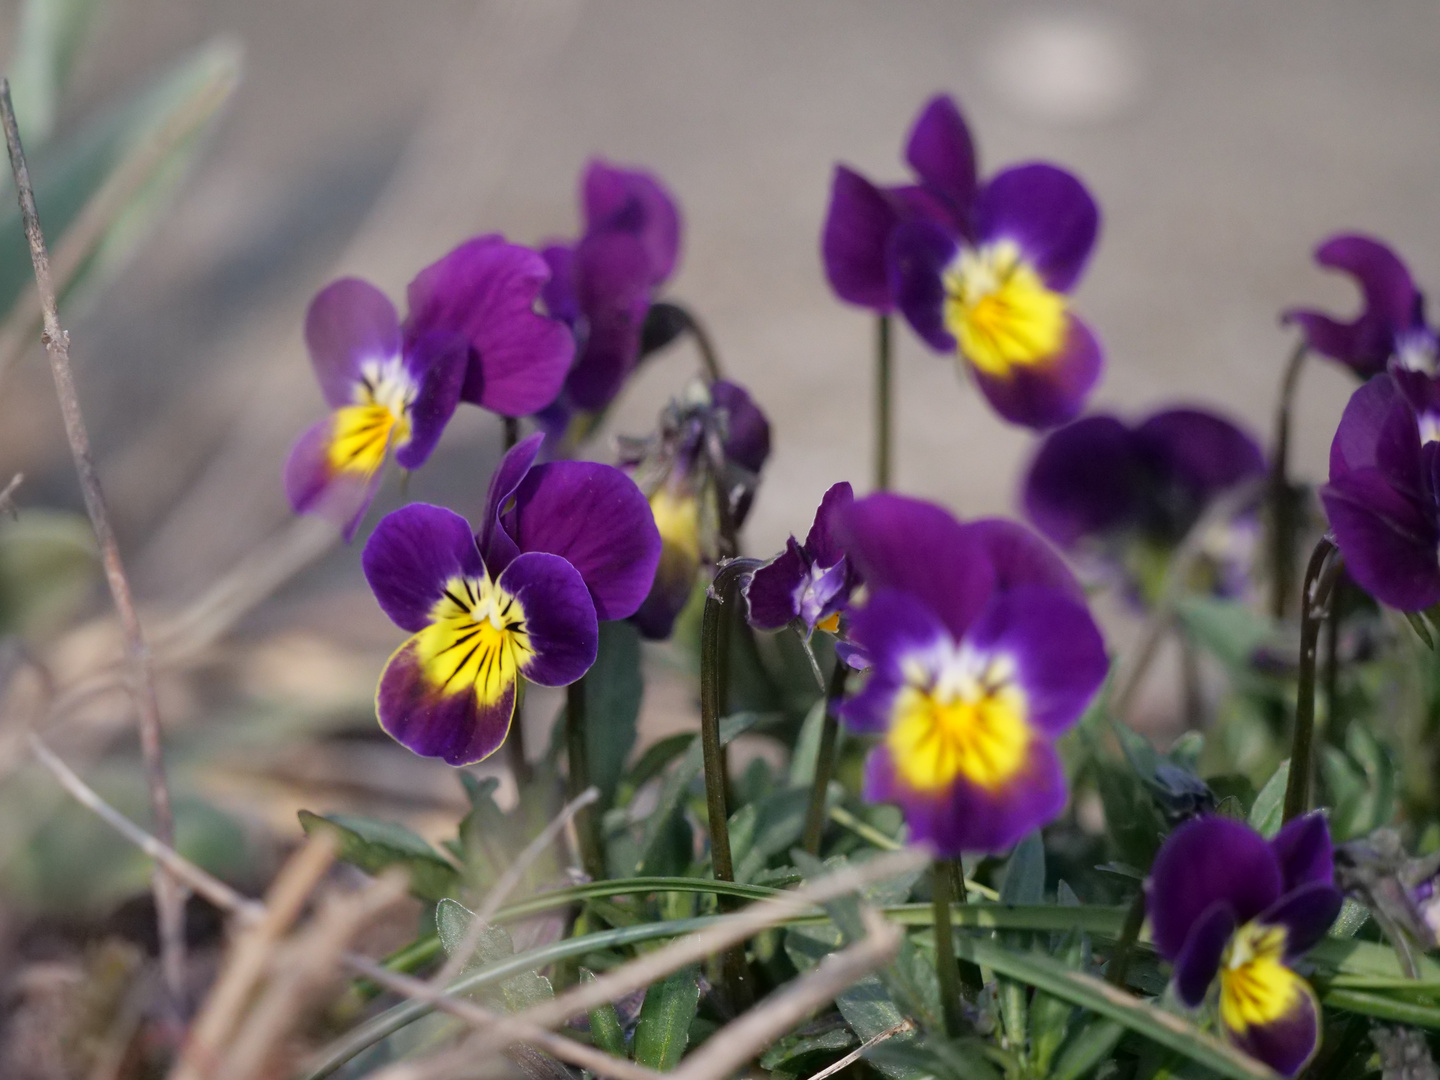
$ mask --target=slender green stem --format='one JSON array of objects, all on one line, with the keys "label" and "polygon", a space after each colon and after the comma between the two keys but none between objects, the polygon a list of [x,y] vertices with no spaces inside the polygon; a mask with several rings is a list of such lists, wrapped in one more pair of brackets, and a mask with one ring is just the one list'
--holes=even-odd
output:
[{"label": "slender green stem", "polygon": [[1330,596],[1326,620],[1324,682],[1326,709],[1326,729],[1329,740],[1336,746],[1344,746],[1344,721],[1340,714],[1338,685],[1339,679],[1339,649],[1341,606],[1345,588],[1345,578],[1341,576],[1336,580]]},{"label": "slender green stem", "polygon": [[[590,785],[588,766],[586,720],[586,681],[583,676],[567,686],[565,716],[565,731],[568,761],[567,792],[570,799],[578,798]],[[606,876],[605,856],[599,830],[599,822],[595,806],[584,806],[577,812],[574,819],[581,863],[586,874],[594,881]]]},{"label": "slender green stem", "polygon": [[[965,925],[963,911],[955,910],[969,906],[969,891],[984,888],[966,879],[962,859],[956,858],[945,862],[950,875],[950,893],[955,906],[951,912],[952,925],[958,916],[961,921],[961,925]],[[985,981],[983,974],[977,965],[969,961],[957,961],[961,984],[973,1001],[983,990]]]},{"label": "slender green stem", "polygon": [[882,491],[890,489],[892,470],[892,337],[890,315],[883,314],[877,317],[876,334],[875,400],[875,424],[874,477],[876,490]]},{"label": "slender green stem", "polygon": [[1288,479],[1288,456],[1293,400],[1308,349],[1303,339],[1292,353],[1285,369],[1277,405],[1268,492],[1272,579],[1271,612],[1276,619],[1283,618],[1289,603],[1289,588],[1295,572],[1295,546],[1298,529],[1295,494]]},{"label": "slender green stem", "polygon": [[1304,813],[1310,804],[1312,787],[1316,667],[1319,634],[1333,585],[1344,563],[1332,538],[1327,535],[1316,545],[1307,567],[1301,598],[1301,635],[1297,692],[1289,774],[1283,806],[1283,821],[1287,822]]},{"label": "slender green stem", "polygon": [[803,849],[810,854],[818,856],[826,815],[826,796],[833,771],[839,733],[836,711],[843,694],[849,668],[837,657],[832,671],[810,796],[802,838]]},{"label": "slender green stem", "polygon": [[519,419],[511,416],[503,416],[504,434],[504,449],[506,453],[519,442]]},{"label": "slender green stem", "polygon": [[[707,595],[702,619],[701,642],[701,736],[713,870],[717,880],[734,882],[734,874],[728,827],[728,784],[719,727],[728,680],[728,640],[732,629],[725,614],[738,608],[739,587],[748,575],[761,564],[755,559],[735,559],[721,565]],[[728,949],[722,958],[722,969],[731,1003],[738,1011],[748,1008],[754,999],[754,989],[742,945]],[[722,901],[722,908],[734,908],[733,902]]]},{"label": "slender green stem", "polygon": [[524,716],[525,682],[522,678],[517,680],[515,703],[510,726],[505,741],[507,759],[518,788],[528,785],[534,775],[528,760],[524,729]]},{"label": "slender green stem", "polygon": [[685,316],[686,326],[699,351],[707,382],[722,380],[723,376],[717,353],[712,340],[701,322],[687,309],[681,308]]},{"label": "slender green stem", "polygon": [[937,973],[939,978],[942,1012],[946,1036],[953,1039],[961,1036],[965,1028],[962,1003],[962,987],[959,967],[954,948],[952,915],[951,911],[952,869],[948,860],[935,861],[931,867],[931,882]]},{"label": "slender green stem", "polygon": [[1143,889],[1138,889],[1132,901],[1106,970],[1105,978],[1111,985],[1124,989],[1127,985],[1128,968],[1144,921],[1146,910],[1145,893]]}]

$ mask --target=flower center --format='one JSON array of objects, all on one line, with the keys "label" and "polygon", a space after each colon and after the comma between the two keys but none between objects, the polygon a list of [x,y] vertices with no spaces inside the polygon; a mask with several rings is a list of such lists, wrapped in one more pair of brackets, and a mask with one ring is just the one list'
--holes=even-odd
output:
[{"label": "flower center", "polygon": [[490,579],[453,577],[447,582],[444,593],[431,610],[431,623],[416,636],[416,653],[428,681],[443,693],[459,693],[472,686],[482,706],[496,703],[516,680],[522,668],[536,655],[526,630],[525,612],[517,598],[504,591]]},{"label": "flower center", "polygon": [[650,498],[650,505],[655,523],[664,547],[678,557],[697,563],[700,559],[700,525],[698,499],[689,495],[675,495],[668,486],[661,486]]},{"label": "flower center", "polygon": [[1220,1015],[1226,1027],[1238,1031],[1275,1022],[1294,1007],[1297,995],[1305,992],[1302,978],[1284,964],[1285,928],[1252,922],[1238,929],[1223,954],[1220,972]]},{"label": "flower center", "polygon": [[335,412],[332,438],[328,453],[329,463],[334,470],[372,475],[383,465],[387,451],[408,441],[411,433],[409,411],[416,389],[396,358],[385,362],[368,361],[363,367],[360,381],[356,384],[354,404],[341,407]]},{"label": "flower center", "polygon": [[983,658],[963,648],[940,664],[938,674],[922,662],[910,665],[906,685],[898,695],[886,741],[898,773],[908,786],[925,793],[944,789],[961,777],[982,788],[995,789],[1010,780],[1024,765],[1032,736],[1025,717],[1025,696],[1013,682],[1013,662],[1002,656]]},{"label": "flower center", "polygon": [[984,373],[1004,377],[1011,367],[1032,365],[1057,353],[1063,345],[1066,328],[1067,297],[1048,288],[1034,268],[1025,262],[1015,242],[1003,240],[978,248],[964,247],[943,275],[945,325],[959,342],[959,351]]}]

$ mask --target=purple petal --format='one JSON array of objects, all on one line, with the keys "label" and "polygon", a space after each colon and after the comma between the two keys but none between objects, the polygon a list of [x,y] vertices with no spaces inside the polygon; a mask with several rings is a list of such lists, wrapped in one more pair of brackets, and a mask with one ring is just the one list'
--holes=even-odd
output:
[{"label": "purple petal", "polygon": [[552,317],[560,320],[573,328],[580,319],[580,309],[575,277],[575,245],[555,242],[542,248],[540,253],[550,270],[550,277],[541,291],[541,299],[545,309]]},{"label": "purple petal", "polygon": [[1083,603],[1085,599],[1084,590],[1064,562],[1046,543],[1025,527],[1008,519],[988,518],[970,522],[964,527],[977,538],[988,555],[996,576],[996,588],[1002,593],[1023,585],[1039,586],[1060,591]]},{"label": "purple petal", "polygon": [[437,688],[427,677],[416,654],[416,638],[411,638],[391,657],[383,673],[377,693],[377,711],[382,728],[405,747],[422,756],[441,758],[453,766],[471,765],[493,754],[504,742],[514,712],[516,688],[512,680],[493,703],[482,704],[472,684],[448,693]]},{"label": "purple petal", "polygon": [[1334,864],[1332,843],[1325,816],[1319,812],[1312,812],[1287,823],[1270,842],[1280,863],[1283,879],[1283,888],[1287,893],[1303,885],[1317,883],[1329,886],[1334,884]]},{"label": "purple petal", "polygon": [[1346,472],[1374,467],[1382,471],[1390,481],[1404,490],[1418,491],[1422,485],[1421,444],[1418,422],[1413,411],[1390,375],[1373,378],[1356,390],[1348,401],[1332,443],[1330,458],[1330,479],[1335,482]]},{"label": "purple petal", "polygon": [[642,326],[649,306],[652,285],[650,257],[641,239],[623,232],[605,232],[585,237],[575,251],[575,272],[579,307],[584,316],[585,338],[565,383],[566,395],[577,407],[598,413],[614,399],[639,358]]},{"label": "purple petal", "polygon": [[626,232],[638,238],[643,244],[649,269],[648,284],[657,285],[672,275],[679,255],[681,222],[679,212],[674,200],[659,179],[647,171],[618,168],[597,158],[589,163],[583,178],[582,198],[587,233],[602,230]]},{"label": "purple petal", "polygon": [[1188,1007],[1195,1008],[1202,1004],[1213,981],[1218,973],[1222,955],[1236,928],[1233,911],[1227,903],[1221,901],[1214,904],[1197,919],[1174,963],[1174,978],[1179,999]]},{"label": "purple petal", "polygon": [[725,380],[715,380],[709,388],[713,406],[726,414],[725,437],[723,447],[725,457],[752,473],[760,473],[770,453],[770,427],[767,419],[746,390],[738,384]]},{"label": "purple petal", "polygon": [[315,296],[308,309],[305,324],[305,339],[310,356],[328,405],[338,407],[354,403],[354,390],[364,361],[371,360],[383,365],[401,353],[401,336],[396,311],[389,299],[372,284],[356,278],[342,278],[332,283]]},{"label": "purple petal", "polygon": [[407,469],[419,468],[427,460],[458,405],[468,361],[468,348],[464,340],[454,335],[425,335],[414,343],[405,358],[405,365],[418,384],[417,394],[409,409],[410,436],[407,442],[397,448],[395,456],[398,464]]},{"label": "purple petal", "polygon": [[1045,436],[1024,480],[1023,501],[1026,514],[1045,535],[1064,548],[1073,548],[1078,542],[1136,522],[1141,512],[1139,493],[1145,479],[1132,432],[1119,420],[1106,414],[1082,418]]},{"label": "purple petal", "polygon": [[1084,185],[1073,174],[1049,164],[1037,163],[1010,167],[992,178],[979,193],[975,210],[978,241],[986,244],[1005,239],[1015,242],[1051,289],[1069,293],[1078,282],[1094,245],[1099,229],[1099,209]]},{"label": "purple petal", "polygon": [[1085,605],[1068,594],[1037,586],[1021,586],[1005,594],[998,594],[967,636],[967,641],[983,652],[1010,657],[1016,667],[1015,680],[1024,694],[1026,723],[1053,739],[1074,724],[1105,680],[1109,664],[1102,637]]},{"label": "purple petal", "polygon": [[854,645],[864,651],[872,666],[863,686],[843,703],[840,714],[855,731],[877,733],[889,729],[896,694],[905,682],[904,666],[911,657],[922,657],[952,640],[944,625],[919,597],[883,587],[876,589],[863,608],[851,610],[847,635]]},{"label": "purple petal", "polygon": [[832,181],[830,201],[821,239],[822,257],[827,278],[836,295],[846,302],[886,313],[892,309],[892,298],[886,258],[887,244],[900,219],[898,212],[884,193],[859,174],[843,166],[837,166]]},{"label": "purple petal", "polygon": [[612,466],[597,463],[560,461],[533,467],[516,488],[514,523],[508,529],[522,552],[547,552],[564,558],[577,570],[588,589],[600,620],[625,619],[637,610],[652,586],[660,557],[661,540],[648,502],[632,479]]},{"label": "purple petal", "polygon": [[748,621],[755,629],[771,631],[782,629],[800,614],[799,593],[809,576],[809,569],[805,556],[792,536],[785,551],[755,571],[746,585],[744,591],[748,606]]},{"label": "purple petal", "polygon": [[1314,1055],[1319,1045],[1319,1007],[1313,991],[1300,976],[1294,974],[1289,986],[1290,996],[1285,1012],[1270,1023],[1249,1026],[1241,1031],[1225,1027],[1226,1035],[1236,1047],[1287,1077],[1297,1075]]},{"label": "purple petal", "polygon": [[822,499],[804,545],[806,551],[814,562],[821,566],[833,566],[842,558],[844,553],[834,532],[835,525],[839,517],[854,501],[853,489],[849,483],[843,481],[829,487]]},{"label": "purple petal", "polygon": [[421,271],[411,283],[408,292],[410,314],[404,329],[407,342],[430,333],[456,332],[468,340],[472,350],[462,398],[504,415],[523,416],[543,408],[558,395],[574,356],[574,338],[561,321],[536,313],[541,293],[551,274],[544,257],[527,248],[507,243],[500,236],[484,236],[469,240]]},{"label": "purple petal", "polygon": [[379,489],[383,474],[380,468],[371,474],[335,469],[329,461],[329,449],[334,436],[334,415],[310,427],[295,443],[286,461],[283,477],[286,492],[293,509],[298,513],[317,515],[331,521],[341,529],[346,542],[352,539]]},{"label": "purple petal", "polygon": [[1440,603],[1440,528],[1409,497],[1399,493],[1377,469],[1362,469],[1342,475],[1319,491],[1348,571],[1365,590],[1382,603],[1402,611],[1419,611]]},{"label": "purple petal", "polygon": [[595,661],[598,647],[598,622],[595,607],[581,575],[561,556],[539,552],[526,552],[515,559],[500,576],[498,586],[517,601],[523,614],[524,630],[535,655],[520,666],[521,673],[532,682],[547,686],[566,685],[583,676]]},{"label": "purple petal", "polygon": [[423,503],[413,503],[383,517],[366,543],[361,560],[363,571],[382,609],[400,628],[416,633],[432,623],[431,613],[452,578],[481,578],[486,572],[467,521],[448,509]]},{"label": "purple petal", "polygon": [[905,151],[906,160],[924,182],[951,202],[959,215],[968,214],[975,195],[977,182],[975,153],[968,128],[954,100],[948,95],[941,94],[934,97],[924,106],[913,127]]},{"label": "purple petal", "polygon": [[931,503],[881,492],[857,501],[838,518],[838,538],[862,577],[872,589],[900,589],[926,602],[958,642],[984,607],[995,587],[995,575],[978,537],[966,529],[945,510]]},{"label": "purple petal", "polygon": [[1136,429],[1136,438],[1167,482],[1175,484],[1200,504],[1245,481],[1265,476],[1267,470],[1263,453],[1255,440],[1228,420],[1209,412],[1196,409],[1172,409],[1155,414]]},{"label": "purple petal", "polygon": [[1155,860],[1147,886],[1147,902],[1156,948],[1165,959],[1176,960],[1198,919],[1214,904],[1227,902],[1241,926],[1270,906],[1280,896],[1282,883],[1278,862],[1268,843],[1258,832],[1241,823],[1218,817],[1193,819],[1179,826],[1165,842]]},{"label": "purple petal", "polygon": [[1026,762],[1001,788],[986,789],[961,778],[937,796],[908,789],[898,775],[887,747],[882,743],[872,750],[865,768],[864,796],[871,801],[896,802],[902,809],[914,842],[931,846],[939,857],[954,858],[964,853],[1001,853],[1028,833],[1056,819],[1063,812],[1068,795],[1062,769],[1052,746],[1042,738],[1031,741]]},{"label": "purple petal", "polygon": [[982,392],[1000,415],[1013,423],[1041,430],[1066,423],[1078,415],[1088,395],[1098,380],[1103,362],[1101,346],[1091,330],[1079,318],[1067,313],[1067,329],[1064,343],[1057,354],[1026,365],[1012,365],[1005,376],[993,376],[973,367],[971,369]]},{"label": "purple petal", "polygon": [[900,225],[893,231],[888,251],[890,290],[896,306],[918,336],[937,352],[948,353],[956,350],[956,340],[945,324],[944,311],[946,296],[942,275],[959,251],[959,242],[945,228],[930,221],[910,221]]},{"label": "purple petal", "polygon": [[1285,954],[1287,959],[1301,956],[1325,937],[1338,915],[1343,901],[1339,891],[1327,883],[1311,882],[1289,892],[1257,918],[1257,922],[1286,928]]},{"label": "purple petal", "polygon": [[502,524],[501,517],[512,512],[514,495],[534,463],[544,441],[544,434],[537,432],[520,441],[508,451],[498,466],[490,481],[482,524],[477,537],[480,551],[492,574],[500,574],[521,551],[516,542]]}]

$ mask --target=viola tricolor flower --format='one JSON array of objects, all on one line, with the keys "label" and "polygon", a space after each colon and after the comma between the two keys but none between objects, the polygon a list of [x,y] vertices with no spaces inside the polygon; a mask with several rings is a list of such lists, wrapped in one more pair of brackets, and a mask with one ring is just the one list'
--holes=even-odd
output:
[{"label": "viola tricolor flower", "polygon": [[755,571],[745,587],[749,623],[759,630],[779,630],[799,618],[811,634],[817,629],[837,633],[840,614],[859,580],[834,535],[835,518],[853,503],[853,492],[849,482],[839,482],[826,491],[803,546],[791,535],[785,551]]},{"label": "viola tricolor flower", "polygon": [[987,521],[962,524],[939,506],[894,495],[878,494],[857,502],[839,517],[841,545],[865,581],[870,597],[848,615],[848,634],[872,661],[867,679],[842,707],[842,717],[855,730],[882,736],[866,764],[864,793],[868,799],[900,804],[915,839],[947,858],[966,852],[999,852],[1062,813],[1068,793],[1053,741],[1076,721],[1105,678],[1108,664],[1103,641],[1072,576],[1038,538],[1013,522]]},{"label": "viola tricolor flower", "polygon": [[[646,439],[621,439],[621,458],[647,496],[664,547],[651,591],[634,619],[642,634],[653,639],[667,638],[694,588],[702,567],[720,558],[722,532],[738,530],[747,514],[770,447],[769,422],[741,386],[721,379],[708,384],[696,380],[682,399],[671,403],[662,414],[657,433]],[[721,522],[722,510],[729,522]]]},{"label": "viola tricolor flower", "polygon": [[883,312],[898,308],[919,336],[939,352],[957,352],[994,408],[1008,421],[1036,428],[1053,427],[1075,417],[1099,376],[1103,354],[1093,332],[1070,312],[1069,294],[1079,282],[1099,231],[1099,210],[1087,190],[1072,174],[1047,163],[1030,163],[1005,169],[982,185],[977,178],[974,149],[965,123],[952,98],[939,95],[925,106],[912,129],[905,155],[919,177],[919,184],[881,189],[849,169],[837,168],[822,244],[827,276],[840,298]]},{"label": "viola tricolor flower", "polygon": [[1350,575],[1379,602],[1402,611],[1421,611],[1440,602],[1440,440],[1440,399],[1422,399],[1422,410],[1392,375],[1379,375],[1355,391],[1345,409],[1331,446],[1329,483],[1319,491]]},{"label": "viola tricolor flower", "polygon": [[559,397],[538,418],[547,430],[563,434],[575,413],[598,414],[612,401],[641,356],[642,328],[656,292],[673,273],[679,256],[681,222],[676,203],[658,179],[646,171],[617,168],[597,159],[588,164],[581,183],[581,201],[585,222],[584,232],[576,243],[551,243],[542,250],[553,274],[542,295],[547,310],[570,327],[577,341],[576,356]]},{"label": "viola tricolor flower", "polygon": [[1330,237],[1317,248],[1314,258],[1319,265],[1345,272],[1354,278],[1363,295],[1363,309],[1356,318],[1346,323],[1313,309],[1291,309],[1282,316],[1285,322],[1298,324],[1310,349],[1350,367],[1362,380],[1385,370],[1388,361],[1410,343],[1409,336],[1418,321],[1423,328],[1422,298],[1402,260],[1387,245],[1364,235],[1347,234]]},{"label": "viola tricolor flower", "polygon": [[1331,842],[1324,816],[1316,813],[1291,821],[1269,842],[1245,824],[1214,816],[1191,820],[1172,833],[1157,855],[1147,887],[1147,905],[1157,951],[1174,965],[1175,988],[1181,1001],[1193,1008],[1204,1003],[1217,979],[1219,1023],[1229,1042],[1288,1077],[1297,1074],[1314,1055],[1319,1043],[1320,1009],[1312,988],[1293,967],[1297,960],[1324,937],[1341,909],[1342,898],[1335,885]]},{"label": "viola tricolor flower", "polygon": [[518,444],[504,458],[491,481],[485,513],[478,535],[460,516],[444,508],[416,503],[384,517],[372,535],[362,556],[363,570],[384,612],[412,636],[390,657],[377,690],[377,711],[382,728],[412,751],[460,766],[486,758],[504,742],[514,712],[519,678],[552,687],[576,681],[595,662],[599,621],[632,616],[649,591],[661,545],[644,497],[628,477],[608,465],[571,461],[534,465],[542,437],[536,434]]},{"label": "viola tricolor flower", "polygon": [[[1023,504],[1027,517],[1052,543],[1118,578],[1123,588],[1141,602],[1154,602],[1173,552],[1215,498],[1246,483],[1256,485],[1266,474],[1266,462],[1256,440],[1227,419],[1204,410],[1183,408],[1161,411],[1133,427],[1110,415],[1091,415],[1048,434],[1036,454],[1023,485]],[[1246,585],[1258,533],[1256,506],[1251,506],[1205,538],[1204,586],[1223,595],[1240,594]]]},{"label": "viola tricolor flower", "polygon": [[408,289],[409,315],[402,327],[394,306],[376,287],[356,278],[339,279],[318,294],[307,312],[304,336],[331,415],[303,434],[285,465],[285,487],[296,513],[320,512],[339,521],[350,539],[377,491],[385,461],[392,452],[403,469],[418,468],[428,457],[461,399],[509,416],[526,415],[553,399],[570,364],[574,346],[564,326],[533,311],[550,270],[538,254],[494,235],[468,241],[418,274]]}]

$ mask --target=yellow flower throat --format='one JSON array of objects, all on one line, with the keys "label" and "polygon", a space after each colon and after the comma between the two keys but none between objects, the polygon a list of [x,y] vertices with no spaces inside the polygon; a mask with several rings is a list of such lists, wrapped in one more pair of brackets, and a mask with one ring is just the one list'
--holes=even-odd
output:
[{"label": "yellow flower throat", "polygon": [[1286,932],[1284,928],[1251,922],[1238,929],[1226,949],[1221,962],[1219,1007],[1221,1019],[1225,1026],[1236,1032],[1272,1023],[1294,1010],[1304,995],[1312,993],[1306,981],[1284,963]]},{"label": "yellow flower throat", "polygon": [[964,247],[943,275],[945,298],[943,315],[946,328],[956,337],[960,353],[982,372],[994,376],[1005,376],[1012,367],[1034,365],[1054,355],[1063,347],[1066,330],[1067,296],[1049,289],[1012,240],[1003,240],[978,248]]},{"label": "yellow flower throat", "polygon": [[357,473],[367,477],[372,475],[383,465],[388,450],[408,442],[411,432],[408,409],[414,398],[414,387],[402,371],[398,359],[383,365],[367,364],[356,387],[354,404],[341,407],[334,412],[328,460],[332,470]]},{"label": "yellow flower throat", "polygon": [[536,655],[526,630],[525,613],[519,601],[488,578],[456,578],[448,580],[444,593],[431,610],[432,623],[415,636],[416,655],[428,682],[443,694],[463,693],[472,687],[481,705],[491,705],[501,700],[527,663]]}]

